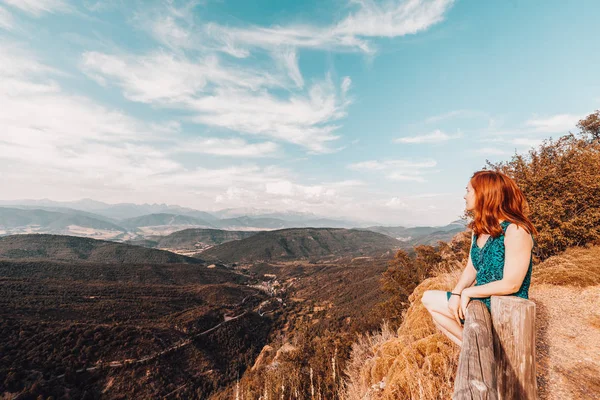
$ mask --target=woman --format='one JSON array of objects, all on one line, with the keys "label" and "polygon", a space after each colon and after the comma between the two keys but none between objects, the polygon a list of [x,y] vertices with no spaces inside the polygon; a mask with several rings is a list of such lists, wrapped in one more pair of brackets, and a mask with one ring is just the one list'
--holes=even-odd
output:
[{"label": "woman", "polygon": [[436,326],[456,344],[461,345],[465,311],[470,300],[475,299],[481,301],[490,309],[490,295],[514,295],[527,299],[532,267],[532,251],[534,244],[533,235],[538,233],[525,214],[528,208],[526,200],[522,192],[511,178],[500,172],[483,170],[475,173],[468,183],[465,199],[467,212],[473,216],[473,220],[469,225],[473,233],[468,262],[458,282],[451,292],[432,290],[426,291],[422,298],[422,302],[430,313]]}]

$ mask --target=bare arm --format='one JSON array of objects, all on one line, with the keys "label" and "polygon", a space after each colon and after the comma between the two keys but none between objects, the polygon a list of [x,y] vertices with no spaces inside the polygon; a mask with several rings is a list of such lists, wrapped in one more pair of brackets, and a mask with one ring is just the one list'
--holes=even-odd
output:
[{"label": "bare arm", "polygon": [[514,223],[507,228],[504,241],[505,245],[505,261],[502,279],[479,286],[474,286],[464,290],[463,294],[469,297],[488,297],[492,295],[504,295],[514,293],[518,291],[527,273],[530,261],[533,242],[529,233]]}]

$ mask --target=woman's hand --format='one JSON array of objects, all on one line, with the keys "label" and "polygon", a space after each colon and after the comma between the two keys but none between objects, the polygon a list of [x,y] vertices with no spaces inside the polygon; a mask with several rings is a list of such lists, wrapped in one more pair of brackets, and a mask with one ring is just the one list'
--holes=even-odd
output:
[{"label": "woman's hand", "polygon": [[448,308],[450,312],[450,313],[455,319],[460,326],[461,322],[459,318],[460,302],[460,298],[462,297],[455,295],[451,295],[448,302]]},{"label": "woman's hand", "polygon": [[468,305],[471,299],[471,296],[468,288],[467,288],[462,291],[461,295],[459,313],[461,318],[465,320],[466,310]]}]

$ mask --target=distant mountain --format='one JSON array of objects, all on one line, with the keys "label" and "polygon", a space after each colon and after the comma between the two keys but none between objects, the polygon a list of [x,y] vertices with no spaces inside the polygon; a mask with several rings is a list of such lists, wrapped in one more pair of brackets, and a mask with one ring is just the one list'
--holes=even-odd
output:
[{"label": "distant mountain", "polygon": [[200,250],[234,240],[244,239],[258,233],[257,231],[231,231],[211,229],[187,229],[175,232],[159,240],[154,247],[165,249]]},{"label": "distant mountain", "polygon": [[159,204],[139,204],[127,203],[109,204],[89,199],[67,202],[59,202],[46,199],[40,200],[20,200],[4,201],[0,200],[0,205],[8,205],[12,206],[17,204],[21,206],[38,207],[55,207],[68,208],[99,214],[112,219],[118,220],[137,217],[149,214],[166,213],[188,215],[208,221],[218,219],[209,213],[175,205]]},{"label": "distant mountain", "polygon": [[[456,233],[466,229],[466,220],[456,220],[447,225],[439,227],[429,227],[425,226],[408,228],[400,226],[396,227],[378,226],[373,226],[365,228],[367,230],[384,234],[405,242],[410,242],[418,244],[426,244],[418,239],[437,233],[441,233],[444,238],[439,240],[449,240]],[[430,239],[424,239],[425,241],[430,242]]]},{"label": "distant mountain", "polygon": [[50,206],[38,205],[34,206],[30,205],[0,205],[0,208],[8,208],[26,210],[41,210],[66,214],[71,215],[76,215],[89,217],[94,219],[112,223],[118,225],[118,221],[115,219],[107,217],[103,215],[71,208],[58,206]]},{"label": "distant mountain", "polygon": [[444,242],[448,242],[457,234],[465,231],[465,227],[461,228],[457,228],[452,230],[446,231],[438,231],[427,234],[428,235],[419,236],[408,241],[411,246],[424,245],[428,245],[435,246],[440,241]]},{"label": "distant mountain", "polygon": [[276,261],[306,259],[310,260],[331,257],[376,256],[406,246],[401,242],[382,234],[364,230],[325,228],[295,228],[272,231],[263,231],[243,240],[228,242],[200,253],[200,257],[207,259],[214,259],[226,262],[246,262],[263,260],[270,261]]},{"label": "distant mountain", "polygon": [[37,232],[63,234],[76,230],[83,236],[91,235],[100,231],[109,236],[115,236],[125,233],[126,229],[101,217],[96,218],[93,214],[86,213],[74,210],[51,211],[36,209],[28,209],[0,207],[0,234],[5,234],[30,233]]},{"label": "distant mountain", "polygon": [[165,251],[118,243],[81,237],[37,234],[25,234],[0,237],[0,258],[16,260],[17,259],[44,259],[54,261],[69,261],[119,264],[128,263],[146,263],[150,264],[183,263],[200,264],[204,262],[197,258],[191,258]]},{"label": "distant mountain", "polygon": [[212,227],[212,225],[206,221],[191,216],[165,213],[160,213],[156,214],[152,214],[121,220],[119,224],[131,230],[142,227],[163,226],[187,226],[208,227]]},{"label": "distant mountain", "polygon": [[260,209],[249,207],[242,207],[240,208],[232,208],[224,209],[212,212],[212,214],[219,218],[223,219],[240,217],[244,216],[274,218],[281,219],[290,221],[312,219],[318,218],[318,216],[312,213],[308,213],[292,211],[286,212],[273,212],[272,210]]},{"label": "distant mountain", "polygon": [[[463,221],[456,221],[444,227],[424,227],[382,226],[349,218],[328,218],[319,216],[313,213],[290,211],[278,212],[273,210],[252,208],[233,208],[210,212],[202,211],[175,205],[159,204],[135,204],[129,203],[109,204],[89,199],[69,202],[60,202],[45,199],[39,200],[0,201],[0,205],[21,209],[43,209],[48,211],[79,215],[109,222],[122,227],[121,231],[128,230],[126,234],[111,235],[104,232],[98,233],[74,230],[60,231],[48,231],[44,229],[34,230],[41,233],[53,233],[77,235],[121,241],[147,239],[151,236],[165,236],[176,231],[194,227],[243,231],[273,230],[293,228],[350,228],[365,229],[384,234],[404,241],[408,241],[440,231],[448,231],[465,225]],[[24,229],[20,231],[4,233],[26,233],[30,230]],[[153,229],[144,229],[148,227],[161,227]],[[95,226],[85,226],[86,230]]]},{"label": "distant mountain", "polygon": [[228,230],[233,229],[243,229],[262,230],[271,229],[269,230],[281,229],[293,226],[293,223],[275,218],[258,218],[243,216],[242,217],[222,219],[214,222],[214,225],[219,228]]}]

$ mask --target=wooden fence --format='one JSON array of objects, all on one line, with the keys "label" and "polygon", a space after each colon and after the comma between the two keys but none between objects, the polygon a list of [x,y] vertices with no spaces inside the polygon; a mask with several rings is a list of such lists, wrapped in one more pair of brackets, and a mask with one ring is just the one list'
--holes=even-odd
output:
[{"label": "wooden fence", "polygon": [[471,301],[467,308],[460,356],[453,397],[454,400],[472,399],[507,400],[537,400],[537,392],[535,362],[535,302],[514,296],[491,296],[491,315],[486,306],[480,301]]}]

